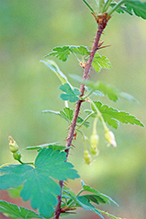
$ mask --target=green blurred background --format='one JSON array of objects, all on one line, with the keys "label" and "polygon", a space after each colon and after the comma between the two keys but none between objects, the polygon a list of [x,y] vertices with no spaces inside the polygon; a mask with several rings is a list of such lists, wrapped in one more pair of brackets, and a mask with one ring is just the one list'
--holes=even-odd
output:
[{"label": "green blurred background", "polygon": [[[0,17],[0,129],[0,164],[14,162],[8,147],[8,136],[11,134],[20,146],[24,161],[30,161],[36,156],[36,152],[30,152],[23,150],[26,146],[58,141],[65,145],[65,138],[67,137],[68,127],[65,121],[52,115],[41,113],[44,109],[58,110],[62,109],[64,105],[60,98],[59,81],[51,71],[39,61],[44,55],[50,52],[53,47],[65,45],[87,45],[90,49],[96,33],[97,25],[88,9],[81,0],[65,0],[61,1],[57,0],[12,0],[0,1],[1,12]],[[99,147],[100,153],[96,160],[92,165],[88,166],[83,162],[83,143],[79,135],[74,143],[75,147],[70,154],[69,159],[75,166],[84,182],[104,193],[110,196],[119,203],[120,207],[111,205],[106,207],[107,211],[123,218],[132,219],[144,219],[146,214],[146,197],[145,193],[146,189],[146,135],[145,128],[129,125],[120,125],[118,130],[111,129],[115,134],[118,146],[116,149],[111,147],[107,149],[103,129],[99,126],[98,131],[100,135],[100,143]],[[100,50],[100,54],[106,55],[111,60],[113,68],[110,70],[103,70],[98,75],[91,69],[91,76],[93,80],[103,80],[115,86],[120,90],[132,94],[135,98],[139,100],[139,104],[120,99],[117,103],[110,102],[106,97],[101,99],[103,103],[108,103],[112,106],[129,112],[135,115],[146,125],[146,52],[146,21],[135,16],[121,15],[115,13],[109,22],[107,27],[102,36],[105,45],[110,45],[110,47]],[[82,70],[75,61],[74,57],[70,57],[68,61],[64,63],[54,59],[57,63],[62,71],[67,75],[74,74],[82,75]],[[84,211],[79,211],[77,215],[69,216],[65,218],[97,218],[96,215],[89,215],[89,213]],[[80,188],[80,179],[70,183],[76,193]],[[84,128],[84,132],[90,136],[92,132],[92,127],[89,129]],[[89,0],[94,8],[96,1]],[[75,104],[69,104],[74,110]],[[75,86],[79,85],[69,79]],[[83,105],[82,110],[86,109]],[[80,116],[84,116],[83,112]]]}]

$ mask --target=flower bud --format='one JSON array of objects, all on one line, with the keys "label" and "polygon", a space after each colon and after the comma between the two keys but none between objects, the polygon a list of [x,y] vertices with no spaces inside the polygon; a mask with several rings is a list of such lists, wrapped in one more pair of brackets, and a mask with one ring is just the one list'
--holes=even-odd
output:
[{"label": "flower bud", "polygon": [[18,151],[19,149],[19,147],[14,139],[10,136],[9,137],[9,147],[11,152],[14,153]]},{"label": "flower bud", "polygon": [[111,131],[107,130],[105,133],[105,137],[107,141],[109,144],[107,145],[113,145],[115,148],[117,146],[117,142],[116,144],[114,133]]},{"label": "flower bud", "polygon": [[17,150],[14,154],[13,152],[13,157],[14,159],[19,161],[21,159],[21,155]]},{"label": "flower bud", "polygon": [[91,162],[91,156],[88,151],[89,150],[85,150],[84,155],[84,159],[86,164],[90,164]]},{"label": "flower bud", "polygon": [[99,141],[99,136],[95,133],[97,132],[93,132],[93,133],[90,138],[91,146],[92,147],[95,149],[97,148]]}]

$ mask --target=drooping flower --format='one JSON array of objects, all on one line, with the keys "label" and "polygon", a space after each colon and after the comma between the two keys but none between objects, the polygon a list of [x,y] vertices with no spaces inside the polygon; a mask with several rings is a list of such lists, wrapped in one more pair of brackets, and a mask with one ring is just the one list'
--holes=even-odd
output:
[{"label": "drooping flower", "polygon": [[115,148],[117,145],[114,134],[112,131],[108,130],[106,130],[105,133],[105,139],[107,140],[108,144],[108,146],[113,145]]},{"label": "drooping flower", "polygon": [[91,162],[91,156],[88,151],[89,150],[85,150],[84,155],[84,159],[86,164],[90,164]]}]

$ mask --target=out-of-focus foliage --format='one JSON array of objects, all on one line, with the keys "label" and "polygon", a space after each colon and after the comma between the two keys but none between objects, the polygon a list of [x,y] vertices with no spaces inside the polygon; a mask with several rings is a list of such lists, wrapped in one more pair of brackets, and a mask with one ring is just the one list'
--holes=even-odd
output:
[{"label": "out-of-focus foliage", "polygon": [[[23,160],[30,161],[34,158],[35,152],[22,151],[26,146],[42,144],[48,142],[60,141],[62,145],[64,144],[68,129],[67,123],[62,118],[40,112],[47,109],[59,111],[61,105],[63,110],[64,105],[60,98],[59,82],[50,70],[38,61],[45,55],[49,53],[54,46],[73,45],[87,45],[90,49],[95,35],[97,25],[85,5],[80,0],[70,1],[62,1],[56,0],[52,1],[42,0],[22,1],[16,0],[14,1],[0,1],[1,12],[0,17],[0,74],[1,78],[0,83],[0,164],[14,162],[12,156],[9,152],[8,141],[8,136],[12,134],[20,146],[20,149],[23,155]],[[89,167],[84,164],[83,159],[83,143],[78,135],[68,161],[72,161],[81,176],[83,180],[100,191],[106,193],[119,203],[120,208],[112,210],[111,205],[108,210],[120,216],[129,219],[145,218],[145,200],[146,170],[145,163],[146,149],[145,144],[146,140],[145,129],[137,126],[125,125],[121,125],[119,129],[114,132],[117,142],[117,149],[111,148],[106,148],[106,143],[104,139],[104,134],[99,128],[99,134],[103,136],[100,140],[99,145],[100,154],[96,161]],[[145,21],[140,18],[134,17],[128,15],[120,15],[115,13],[109,22],[107,27],[102,37],[105,45],[111,45],[109,47],[99,50],[99,54],[107,56],[110,60],[113,67],[109,70],[103,70],[97,75],[95,71],[91,68],[91,79],[95,80],[101,80],[115,86],[120,90],[131,94],[141,103],[138,104],[124,100],[118,101],[116,105],[110,101],[110,105],[129,112],[135,115],[146,125],[146,118],[145,114],[146,104],[145,98],[146,94],[145,82],[146,78],[146,66],[145,62],[146,52],[146,34]],[[65,64],[58,60],[55,60],[61,69],[66,75],[73,74],[82,75],[82,70],[71,56],[68,60]],[[108,98],[106,102],[102,97],[97,96],[97,100],[101,100],[107,104]],[[79,85],[72,80],[72,84],[76,87]],[[74,102],[69,105],[74,108]],[[85,218],[85,216],[79,215],[79,218]],[[87,132],[91,134],[92,130]],[[76,158],[74,161],[73,154]],[[86,116],[82,114],[81,117]]]}]

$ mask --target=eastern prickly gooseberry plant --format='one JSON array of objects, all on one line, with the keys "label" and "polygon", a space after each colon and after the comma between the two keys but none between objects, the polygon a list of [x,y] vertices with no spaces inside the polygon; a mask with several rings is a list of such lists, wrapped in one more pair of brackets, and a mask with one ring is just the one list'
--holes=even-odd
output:
[{"label": "eastern prickly gooseberry plant", "polygon": [[[107,204],[111,202],[117,205],[110,197],[101,193],[95,189],[87,185],[81,180],[82,189],[76,194],[69,189],[65,187],[64,182],[68,179],[74,179],[79,178],[78,172],[74,169],[72,164],[68,162],[68,156],[71,149],[73,140],[75,140],[79,132],[82,136],[84,148],[83,156],[86,163],[90,164],[96,157],[99,153],[98,146],[100,143],[100,137],[97,130],[97,125],[100,124],[103,128],[108,146],[117,146],[114,134],[109,127],[118,128],[119,122],[127,124],[135,124],[143,127],[142,122],[134,116],[125,111],[121,111],[97,101],[98,96],[107,96],[110,100],[115,101],[120,97],[126,98],[130,101],[135,101],[134,97],[126,93],[120,91],[113,86],[101,81],[93,82],[89,77],[91,65],[98,74],[102,68],[111,69],[111,64],[108,58],[96,52],[101,48],[106,47],[100,40],[102,34],[114,12],[133,14],[146,20],[146,2],[142,2],[137,0],[124,0],[117,2],[101,0],[97,1],[97,8],[93,9],[87,1],[83,0],[93,16],[98,25],[95,39],[91,50],[86,46],[69,46],[69,45],[53,48],[52,52],[48,53],[41,61],[43,63],[56,74],[61,83],[59,89],[63,92],[60,96],[66,106],[59,111],[45,110],[43,112],[58,115],[67,121],[69,125],[69,130],[65,145],[59,145],[55,142],[36,146],[27,147],[26,150],[37,150],[38,154],[34,162],[26,163],[22,161],[18,146],[15,140],[9,135],[9,146],[14,158],[19,164],[5,164],[0,167],[0,189],[5,190],[10,188],[19,191],[24,201],[30,200],[31,205],[33,209],[37,209],[38,213],[16,205],[0,200],[0,212],[12,218],[52,218],[56,219],[64,215],[74,212],[78,207],[92,211],[100,217],[104,219],[104,215],[114,218],[119,218],[95,207],[91,202],[99,205],[100,203]],[[47,58],[54,56],[63,61],[67,61],[69,55],[73,55],[83,70],[83,77],[72,75],[73,79],[80,84],[80,88],[74,87],[69,81],[66,75],[62,72],[54,61]],[[79,116],[81,106],[85,101],[90,107],[84,111],[87,113],[85,119]],[[88,127],[93,125],[93,131],[91,136],[86,136],[82,130],[82,126]],[[76,103],[75,109],[70,108],[70,103]],[[88,192],[84,195],[81,193]],[[91,122],[93,117],[93,124]]]}]

